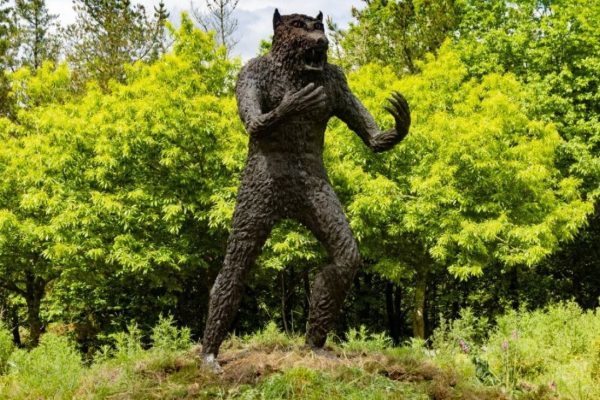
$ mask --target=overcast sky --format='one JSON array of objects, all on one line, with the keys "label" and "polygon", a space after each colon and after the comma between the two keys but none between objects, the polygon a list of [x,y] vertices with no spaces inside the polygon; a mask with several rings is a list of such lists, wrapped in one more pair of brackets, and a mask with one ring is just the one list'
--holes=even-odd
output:
[{"label": "overcast sky", "polygon": [[[364,3],[360,0],[240,0],[236,12],[236,17],[239,23],[237,35],[238,44],[232,53],[241,56],[246,60],[256,55],[260,40],[268,38],[272,33],[272,19],[273,11],[277,7],[282,14],[301,13],[316,16],[320,10],[327,16],[331,16],[338,25],[343,28],[351,21],[351,6],[362,7]],[[61,24],[65,25],[74,21],[75,14],[72,8],[72,0],[45,0],[51,13],[58,14]],[[189,1],[164,0],[166,7],[169,11],[172,20],[176,22],[179,18],[181,11],[188,10],[190,5]],[[149,11],[159,0],[133,0],[132,3],[143,3]],[[194,0],[195,7],[202,7],[205,2],[204,0]]]}]

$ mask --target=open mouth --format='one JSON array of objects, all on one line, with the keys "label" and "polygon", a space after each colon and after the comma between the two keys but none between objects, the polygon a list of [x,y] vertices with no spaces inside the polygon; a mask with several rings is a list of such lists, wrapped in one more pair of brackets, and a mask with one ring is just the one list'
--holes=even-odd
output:
[{"label": "open mouth", "polygon": [[326,50],[319,48],[314,48],[306,51],[304,58],[305,64],[305,70],[314,71],[322,71],[325,63],[326,57]]}]

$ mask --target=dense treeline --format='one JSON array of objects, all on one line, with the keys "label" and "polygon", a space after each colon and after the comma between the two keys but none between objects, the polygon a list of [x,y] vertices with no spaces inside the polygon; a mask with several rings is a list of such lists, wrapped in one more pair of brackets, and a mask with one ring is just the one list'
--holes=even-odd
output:
[{"label": "dense treeline", "polygon": [[[393,124],[382,107],[391,90],[402,91],[411,105],[414,123],[409,137],[392,152],[375,156],[339,121],[332,121],[327,134],[326,161],[330,176],[349,218],[365,259],[338,326],[338,334],[360,325],[388,333],[396,343],[409,337],[428,337],[441,320],[458,318],[461,308],[470,307],[478,315],[491,317],[522,305],[532,309],[560,300],[575,299],[583,308],[597,308],[600,292],[598,196],[600,192],[600,3],[594,0],[562,1],[426,1],[372,0],[354,12],[355,22],[343,32],[330,20],[331,59],[346,69],[351,87],[383,126]],[[232,89],[241,62],[183,14],[180,28],[172,27],[162,3],[152,13],[127,1],[76,0],[77,20],[72,26],[59,27],[42,0],[21,0],[11,8],[0,1],[0,232],[0,315],[18,345],[36,345],[42,332],[52,330],[69,333],[85,352],[92,352],[133,320],[146,331],[163,315],[172,315],[178,325],[189,326],[195,338],[203,329],[208,293],[222,261],[247,139],[238,117]],[[308,231],[289,220],[276,227],[251,275],[235,331],[252,332],[272,320],[287,332],[302,332],[307,318],[309,282],[326,255]]]}]

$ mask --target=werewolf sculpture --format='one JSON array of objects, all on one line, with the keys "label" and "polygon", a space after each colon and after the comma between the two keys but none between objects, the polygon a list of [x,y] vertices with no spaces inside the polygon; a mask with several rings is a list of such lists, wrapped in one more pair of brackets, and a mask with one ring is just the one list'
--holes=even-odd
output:
[{"label": "werewolf sculpture", "polygon": [[310,229],[327,250],[331,262],[319,271],[312,285],[306,343],[314,349],[323,348],[328,331],[338,314],[360,262],[358,248],[340,203],[329,182],[323,163],[324,134],[329,119],[335,115],[357,133],[366,145],[377,152],[390,149],[409,133],[410,114],[407,102],[400,94],[394,93],[385,108],[395,117],[395,128],[381,133],[372,116],[352,93],[340,68],[327,62],[328,41],[324,31],[322,12],[315,18],[297,14],[281,16],[276,9],[273,20],[274,35],[271,51],[266,55],[250,60],[240,72],[236,87],[239,114],[249,135],[249,149],[233,219],[233,227],[228,242],[224,263],[211,291],[209,309],[203,341],[203,359],[217,368],[216,357],[240,303],[246,274],[255,260],[275,223],[283,218],[296,219]]}]

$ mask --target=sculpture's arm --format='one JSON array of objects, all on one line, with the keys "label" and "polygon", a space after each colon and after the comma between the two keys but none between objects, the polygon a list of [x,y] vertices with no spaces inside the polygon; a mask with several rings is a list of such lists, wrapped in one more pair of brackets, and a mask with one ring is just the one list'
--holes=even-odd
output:
[{"label": "sculpture's arm", "polygon": [[400,93],[394,92],[389,100],[390,104],[385,106],[386,110],[391,113],[395,120],[395,127],[387,131],[382,132],[377,125],[373,117],[360,101],[356,98],[349,88],[345,77],[342,71],[338,70],[337,80],[339,81],[340,88],[338,102],[336,109],[336,116],[346,123],[350,129],[357,133],[366,145],[376,152],[382,152],[390,149],[405,138],[408,133],[411,122],[410,111],[407,101]]},{"label": "sculpture's arm", "polygon": [[315,107],[325,100],[325,95],[323,87],[316,87],[312,82],[295,93],[287,93],[277,107],[269,112],[263,113],[262,109],[260,88],[257,81],[243,71],[240,75],[236,89],[236,97],[238,105],[238,111],[241,118],[249,135],[254,136],[259,136],[268,132],[286,117]]}]

